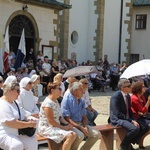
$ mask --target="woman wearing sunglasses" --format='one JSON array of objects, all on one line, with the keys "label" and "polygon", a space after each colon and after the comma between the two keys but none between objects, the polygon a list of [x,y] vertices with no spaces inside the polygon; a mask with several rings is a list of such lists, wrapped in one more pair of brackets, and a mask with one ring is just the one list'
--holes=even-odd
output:
[{"label": "woman wearing sunglasses", "polygon": [[[15,82],[11,82],[7,84],[6,83],[4,89],[3,87],[4,94],[0,99],[0,107],[1,105],[0,112],[0,148],[4,149],[5,150],[37,150],[37,141],[35,136],[29,137],[25,135],[19,135],[18,133],[18,129],[20,129],[30,127],[35,127],[36,125],[37,124],[33,121],[26,122],[22,121],[20,121],[25,119],[25,115],[23,111],[22,112],[20,108],[20,116],[18,110],[19,106],[16,105],[15,101],[18,97],[19,93],[20,93],[19,84]],[[19,119],[21,115],[21,119],[19,121]]]},{"label": "woman wearing sunglasses", "polygon": [[[39,120],[38,132],[43,136],[47,137],[57,143],[61,143],[62,141],[62,150],[70,150],[71,147],[76,138],[76,133],[72,131],[73,126],[66,121],[64,120],[66,119],[62,118],[60,107],[58,102],[57,99],[61,94],[61,89],[57,83],[49,83],[47,87],[47,90],[49,94],[45,99],[42,104],[40,109]],[[55,149],[57,148],[53,148],[51,149]]]}]

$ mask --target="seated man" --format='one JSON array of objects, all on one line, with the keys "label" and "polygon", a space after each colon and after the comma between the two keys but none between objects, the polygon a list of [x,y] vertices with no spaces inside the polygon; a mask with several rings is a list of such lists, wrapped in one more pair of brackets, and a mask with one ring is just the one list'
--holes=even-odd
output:
[{"label": "seated man", "polygon": [[85,103],[86,113],[88,120],[89,125],[91,126],[95,126],[96,125],[94,121],[98,115],[98,112],[92,107],[90,98],[88,90],[88,85],[89,83],[87,79],[85,78],[83,79],[80,80],[80,81],[83,85],[84,93],[82,99],[84,99]]},{"label": "seated man", "polygon": [[86,139],[87,137],[86,141],[80,150],[90,150],[91,148],[94,144],[100,137],[100,132],[94,129],[90,126],[88,124],[85,108],[85,103],[83,99],[81,99],[83,95],[83,87],[82,83],[78,82],[74,82],[70,84],[69,89],[71,91],[64,95],[61,105],[61,109],[63,117],[71,124],[74,126],[73,131],[76,132],[77,136],[77,137],[74,143],[73,142],[72,150],[77,150],[79,145],[85,137]]},{"label": "seated man", "polygon": [[131,92],[131,85],[129,80],[125,79],[120,79],[119,84],[118,82],[118,87],[120,90],[115,93],[111,98],[110,103],[110,117],[108,120],[109,123],[115,126],[121,126],[126,129],[127,129],[127,133],[122,142],[120,146],[120,150],[132,150],[133,148],[131,144],[132,142],[133,144],[138,143],[138,142],[142,136],[148,132],[149,128],[146,124],[139,121],[135,121],[133,118],[133,115],[131,109],[130,99],[130,95],[127,93]]}]

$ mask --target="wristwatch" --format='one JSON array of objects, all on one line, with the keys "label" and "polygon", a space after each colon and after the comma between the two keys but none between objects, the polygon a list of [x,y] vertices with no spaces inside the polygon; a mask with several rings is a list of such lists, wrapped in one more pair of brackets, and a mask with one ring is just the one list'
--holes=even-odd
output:
[{"label": "wristwatch", "polygon": [[70,123],[61,123],[61,125],[66,126]]}]

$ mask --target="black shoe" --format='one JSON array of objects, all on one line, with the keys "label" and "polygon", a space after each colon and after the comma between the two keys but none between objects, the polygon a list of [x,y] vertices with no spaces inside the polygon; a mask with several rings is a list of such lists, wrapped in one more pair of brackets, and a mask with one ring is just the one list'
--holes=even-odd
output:
[{"label": "black shoe", "polygon": [[129,145],[129,150],[135,150],[132,145]]},{"label": "black shoe", "polygon": [[119,150],[130,150],[126,147],[128,146],[122,145],[121,144]]},{"label": "black shoe", "polygon": [[97,123],[93,122],[93,126],[96,126],[96,124]]}]

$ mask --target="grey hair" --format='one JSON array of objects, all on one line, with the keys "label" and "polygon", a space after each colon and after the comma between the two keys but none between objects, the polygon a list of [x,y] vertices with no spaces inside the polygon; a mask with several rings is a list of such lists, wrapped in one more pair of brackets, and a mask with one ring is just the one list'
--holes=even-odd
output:
[{"label": "grey hair", "polygon": [[69,88],[70,92],[71,92],[78,89],[79,87],[83,85],[81,82],[72,82],[74,83],[70,83],[70,87]]},{"label": "grey hair", "polygon": [[131,82],[127,79],[123,78],[124,79],[120,79],[120,81],[118,83],[118,88],[121,89],[121,87],[125,85],[125,83],[129,83]]},{"label": "grey hair", "polygon": [[16,86],[19,86],[19,83],[15,82],[11,82],[7,84],[5,84],[4,88],[3,86],[3,91],[5,95],[8,91],[9,90],[14,90]]}]

